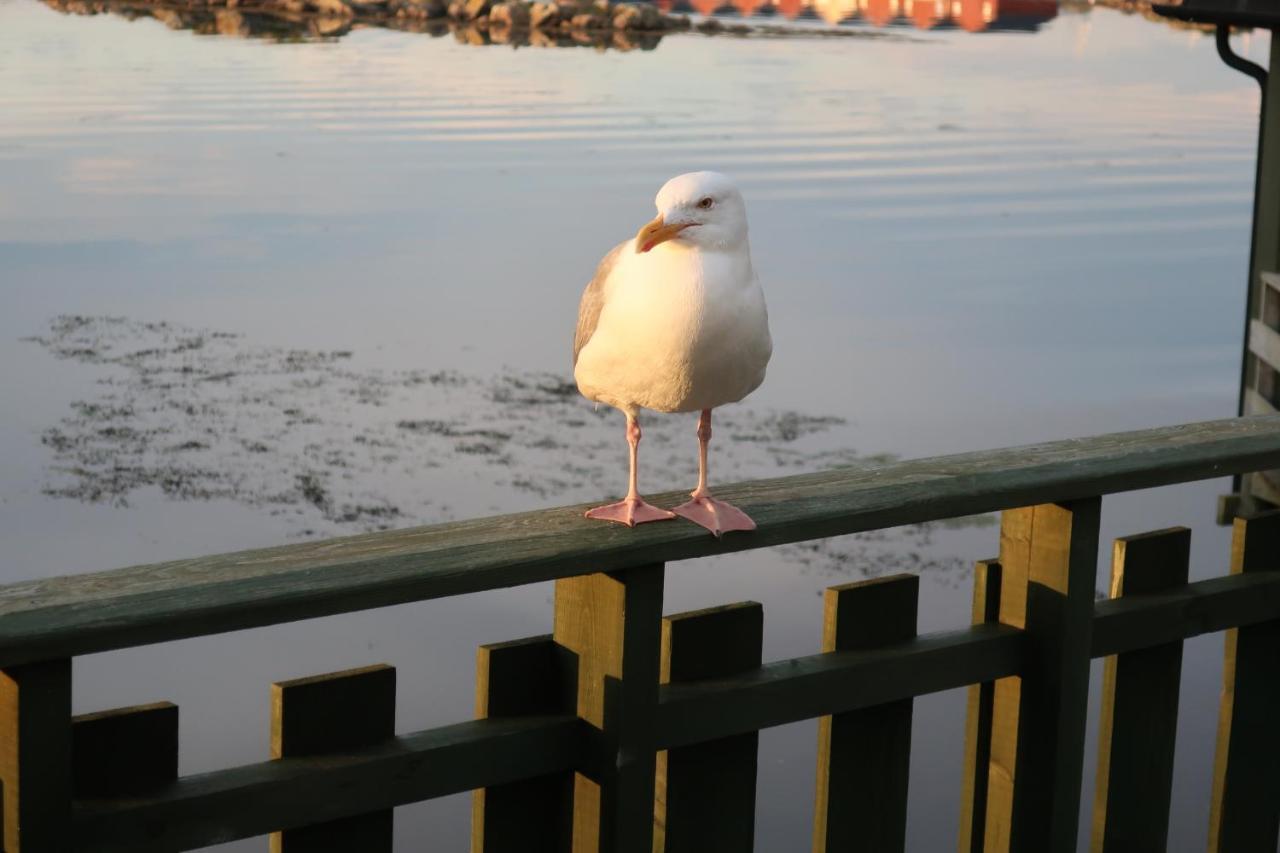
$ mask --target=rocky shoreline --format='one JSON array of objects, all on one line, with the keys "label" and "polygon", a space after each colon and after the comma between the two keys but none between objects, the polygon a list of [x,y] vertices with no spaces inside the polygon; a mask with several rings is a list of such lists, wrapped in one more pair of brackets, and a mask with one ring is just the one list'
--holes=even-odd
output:
[{"label": "rocky shoreline", "polygon": [[475,46],[493,45],[556,47],[586,47],[621,50],[652,50],[666,34],[686,32],[714,35],[774,37],[900,39],[904,36],[846,28],[791,27],[765,24],[726,23],[714,17],[695,22],[687,16],[666,14],[651,4],[597,0],[347,0],[99,0],[43,0],[48,7],[67,15],[115,14],[132,20],[151,17],[174,29],[189,30],[201,34],[273,39],[282,41],[338,38],[359,27],[377,27],[429,34],[438,37],[452,33],[458,42]]}]

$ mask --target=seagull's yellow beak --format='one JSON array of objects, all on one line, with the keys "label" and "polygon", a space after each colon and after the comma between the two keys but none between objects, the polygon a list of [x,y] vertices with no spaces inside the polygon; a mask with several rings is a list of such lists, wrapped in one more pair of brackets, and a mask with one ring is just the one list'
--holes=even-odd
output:
[{"label": "seagull's yellow beak", "polygon": [[641,228],[636,237],[636,253],[648,252],[657,245],[674,238],[692,223],[666,224],[661,216],[659,216]]}]

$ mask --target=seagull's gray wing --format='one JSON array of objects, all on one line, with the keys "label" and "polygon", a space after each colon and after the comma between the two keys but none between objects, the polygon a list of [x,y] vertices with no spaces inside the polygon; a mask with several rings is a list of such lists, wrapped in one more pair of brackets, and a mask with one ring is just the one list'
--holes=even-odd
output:
[{"label": "seagull's gray wing", "polygon": [[573,362],[575,366],[580,352],[590,340],[594,333],[604,304],[605,283],[615,264],[620,253],[632,241],[624,241],[609,252],[600,263],[591,282],[586,286],[580,301],[577,325],[574,341]]}]

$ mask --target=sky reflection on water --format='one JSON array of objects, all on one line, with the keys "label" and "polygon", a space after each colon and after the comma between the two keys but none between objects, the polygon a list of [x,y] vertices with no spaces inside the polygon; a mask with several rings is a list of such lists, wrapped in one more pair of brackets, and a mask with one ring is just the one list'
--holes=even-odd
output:
[{"label": "sky reflection on water", "polygon": [[[736,175],[749,202],[754,253],[769,299],[777,353],[767,383],[733,416],[752,429],[789,415],[828,420],[804,439],[801,469],[888,455],[917,456],[1228,415],[1234,406],[1257,102],[1253,85],[1217,62],[1210,39],[1102,10],[1063,10],[1033,34],[911,30],[907,39],[804,41],[670,36],[647,52],[477,50],[411,33],[357,28],[338,41],[283,45],[167,32],[157,21],[62,16],[31,0],[0,0],[0,366],[6,405],[0,418],[0,528],[7,578],[45,576],[259,545],[351,529],[342,512],[297,500],[284,515],[226,495],[172,501],[157,483],[130,492],[127,501],[83,502],[57,493],[69,480],[50,433],[111,392],[154,405],[127,366],[60,357],[37,342],[57,316],[122,317],[125,329],[154,321],[239,336],[226,358],[269,359],[264,353],[339,352],[349,377],[461,374],[475,384],[437,392],[402,386],[393,405],[299,390],[331,450],[349,436],[395,437],[409,467],[319,468],[354,495],[395,497],[396,525],[563,503],[622,483],[621,424],[569,395],[554,417],[582,419],[594,473],[562,491],[512,488],[516,476],[550,477],[574,448],[523,446],[511,468],[456,450],[467,437],[398,427],[400,421],[513,433],[525,409],[506,407],[487,390],[514,377],[566,377],[576,298],[602,252],[651,217],[653,193],[670,174],[708,166]],[[76,664],[77,711],[172,697],[184,710],[184,773],[264,756],[268,681],[387,660],[401,668],[400,729],[408,730],[469,715],[474,645],[548,631],[550,589],[540,586],[98,656]],[[668,572],[669,612],[752,597],[765,603],[767,657],[809,653],[819,646],[821,587],[869,573],[918,569],[924,560],[922,631],[967,620],[967,581],[959,568],[995,552],[995,528],[978,524],[840,543],[835,553],[764,552],[682,564]],[[911,849],[950,847],[956,822],[961,696],[918,701],[911,798]],[[1188,644],[1171,850],[1202,848],[1221,640]],[[765,732],[761,765],[760,850],[789,850],[811,819],[813,726]],[[1210,523],[1220,482],[1106,499],[1102,540],[1177,523],[1193,527],[1193,577],[1223,571],[1227,538]],[[464,849],[466,804],[458,799],[402,810],[401,850],[415,849],[427,826],[441,849]],[[655,490],[685,485],[693,458],[692,420],[654,417],[664,462],[645,471]],[[308,462],[304,426],[296,426],[269,465],[266,492],[293,488]],[[727,475],[777,473],[771,446],[745,440],[717,450]],[[193,383],[182,393],[260,428],[273,424]],[[1257,38],[1236,45],[1257,60],[1267,45]],[[207,462],[239,471],[228,452]],[[197,432],[207,421],[164,420]]]}]

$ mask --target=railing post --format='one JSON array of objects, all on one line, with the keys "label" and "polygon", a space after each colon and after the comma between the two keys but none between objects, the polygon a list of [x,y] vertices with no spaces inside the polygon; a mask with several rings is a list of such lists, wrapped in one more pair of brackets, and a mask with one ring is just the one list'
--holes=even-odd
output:
[{"label": "railing post", "polygon": [[[1224,681],[1221,701],[1210,816],[1209,853],[1242,853],[1276,849],[1280,822],[1280,725],[1280,619],[1226,631]],[[1280,511],[1273,511],[1248,519],[1234,520],[1231,565],[1231,574],[1280,571]]]},{"label": "railing post", "polygon": [[175,780],[178,776],[179,720],[178,707],[169,701],[115,709],[72,717],[72,758],[74,795],[76,799],[127,797],[146,793]]},{"label": "railing post", "polygon": [[[993,710],[995,682],[970,685],[968,689],[965,748],[962,781],[958,853],[983,853],[991,744],[991,723]],[[975,570],[972,609],[972,624],[999,622],[1001,570],[998,560],[985,560],[977,563]]]},{"label": "railing post", "polygon": [[664,570],[660,563],[611,573],[600,573],[558,580],[555,587],[554,639],[578,657],[577,714],[602,732],[603,758],[593,770],[594,779],[578,773],[574,784],[573,853],[652,853],[655,768],[654,725],[658,691],[660,626]]},{"label": "railing post", "polygon": [[4,850],[8,853],[40,853],[70,850],[72,782],[71,763],[71,663],[69,658],[11,667],[0,672],[0,781],[3,785],[4,807]]},{"label": "railing post", "polygon": [[[654,850],[658,853],[750,853],[753,849],[758,746],[758,733],[752,732],[665,751],[659,754],[656,789]],[[760,603],[745,602],[666,617],[662,620],[661,682],[678,684],[730,676],[759,668],[762,661],[763,615]]]},{"label": "railing post", "polygon": [[[514,782],[478,790],[473,793],[471,853],[568,853],[572,837],[573,773]],[[576,705],[576,662],[571,654],[546,636],[480,646],[477,656],[477,715],[478,719],[564,713]]]},{"label": "railing post", "polygon": [[[394,668],[384,664],[272,684],[271,751],[275,759],[321,755],[368,747],[394,736],[396,681]],[[339,853],[358,850],[362,853],[389,853],[392,849],[393,811],[386,809],[273,833],[270,840],[271,853]]]},{"label": "railing post", "polygon": [[1100,508],[1099,497],[1058,504],[1046,504],[1005,511],[1002,518],[1000,617],[1003,623],[1026,630],[1031,650],[1024,675],[1002,679],[996,683],[993,713],[985,849],[990,853],[1073,853],[1076,848],[1085,731]]},{"label": "railing post", "polygon": [[[913,701],[907,699],[821,718],[819,725],[818,771],[813,849],[816,853],[856,850],[892,851],[904,849]],[[900,575],[827,588],[824,598],[823,652],[866,650],[904,642],[916,636],[919,578],[914,575]]]},{"label": "railing post", "polygon": [[[1183,643],[1175,642],[1108,657],[1105,661],[1099,731],[1099,751],[1091,843],[1092,853],[1161,853],[1166,850],[1171,797]],[[1179,588],[1187,583],[1190,557],[1190,529],[1176,528],[1115,540],[1111,579],[1111,598],[1139,596]]]}]

